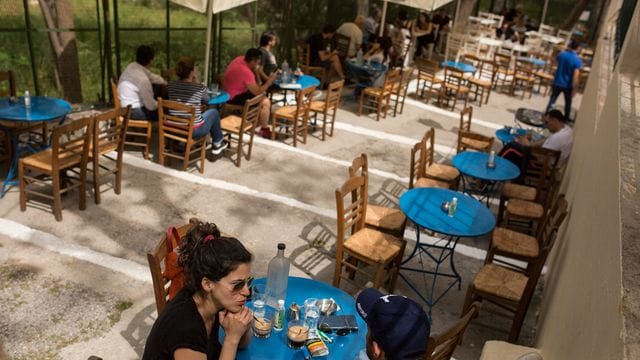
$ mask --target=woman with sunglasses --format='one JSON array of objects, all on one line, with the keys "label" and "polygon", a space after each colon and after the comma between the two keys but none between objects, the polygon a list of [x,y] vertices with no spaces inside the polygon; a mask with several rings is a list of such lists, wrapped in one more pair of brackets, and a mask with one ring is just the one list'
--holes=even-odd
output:
[{"label": "woman with sunglasses", "polygon": [[[147,339],[143,359],[153,360],[162,359],[188,360],[235,359],[237,349],[247,347],[252,337],[251,322],[253,313],[244,305],[250,293],[252,255],[236,238],[221,236],[216,225],[211,223],[197,223],[187,234],[183,240],[179,253],[179,265],[185,269],[185,286],[167,306],[155,322]],[[222,344],[217,340],[220,325],[224,329],[225,337]]]}]

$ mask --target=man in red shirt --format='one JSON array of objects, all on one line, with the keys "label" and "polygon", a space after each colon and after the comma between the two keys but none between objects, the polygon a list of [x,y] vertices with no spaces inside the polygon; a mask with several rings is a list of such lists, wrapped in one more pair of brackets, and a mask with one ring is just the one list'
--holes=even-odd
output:
[{"label": "man in red shirt", "polygon": [[[224,73],[223,88],[229,93],[230,97],[229,104],[242,105],[247,101],[258,95],[263,94],[272,84],[278,75],[278,71],[273,71],[266,81],[259,86],[257,80],[256,71],[260,64],[262,55],[259,49],[248,49],[244,56],[238,56],[228,65]],[[260,134],[266,138],[271,138],[271,132],[268,125],[271,104],[269,99],[265,98],[262,103],[259,117],[261,128]]]}]

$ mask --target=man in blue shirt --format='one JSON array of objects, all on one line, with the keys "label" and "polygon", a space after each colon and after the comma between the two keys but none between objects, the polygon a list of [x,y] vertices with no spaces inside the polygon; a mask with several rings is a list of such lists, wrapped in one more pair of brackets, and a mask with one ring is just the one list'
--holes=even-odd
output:
[{"label": "man in blue shirt", "polygon": [[575,41],[571,41],[568,48],[560,53],[556,58],[557,64],[557,69],[553,80],[551,97],[546,110],[547,113],[552,109],[560,93],[563,93],[565,101],[565,109],[564,113],[568,120],[571,113],[571,101],[577,90],[580,76],[580,70],[582,67],[582,63],[576,52],[579,44]]}]

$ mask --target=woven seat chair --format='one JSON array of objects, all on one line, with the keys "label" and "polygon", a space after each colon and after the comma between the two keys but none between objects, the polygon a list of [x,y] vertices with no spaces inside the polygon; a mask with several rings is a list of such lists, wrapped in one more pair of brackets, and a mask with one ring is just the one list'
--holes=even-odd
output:
[{"label": "woven seat chair", "polygon": [[[340,188],[336,189],[337,225],[336,262],[333,280],[333,286],[340,287],[341,280],[346,280],[359,289],[363,286],[355,282],[355,274],[359,273],[372,280],[374,288],[380,288],[385,281],[385,272],[388,283],[387,290],[393,292],[405,246],[404,240],[380,231],[365,227],[366,211],[366,189],[364,176],[355,176],[349,178]],[[358,266],[359,262],[366,264],[375,269],[373,274]]]},{"label": "woven seat chair", "polygon": [[[335,119],[340,101],[340,99],[344,85],[344,80],[339,80],[329,84],[326,93],[325,101],[312,101],[310,109],[314,116],[313,119],[317,121],[319,115],[321,115],[322,127],[321,141],[325,141],[326,135],[333,136]],[[327,130],[327,125],[330,124],[330,130]]]},{"label": "woven seat chair", "polygon": [[521,328],[532,297],[546,260],[555,243],[557,232],[567,214],[567,204],[562,196],[559,200],[559,208],[555,218],[550,220],[553,224],[542,235],[538,256],[531,261],[524,272],[500,265],[490,261],[481,268],[475,276],[472,282],[468,287],[462,312],[464,313],[470,309],[472,303],[484,300],[497,304],[501,308],[513,312],[514,316],[508,339],[511,342],[516,342],[519,337]]},{"label": "woven seat chair", "polygon": [[351,38],[348,36],[339,33],[335,33],[334,36],[334,42],[336,47],[335,50],[336,50],[339,57],[343,60],[347,58],[348,56],[349,49],[351,44]]},{"label": "woven seat chair", "polygon": [[471,129],[473,108],[470,106],[464,108],[460,114],[459,128],[457,146],[457,153],[467,150],[473,150],[483,152],[490,152],[493,146],[494,138],[473,132]]},{"label": "woven seat chair", "polygon": [[416,83],[416,96],[420,98],[424,97],[425,89],[429,90],[428,91],[425,101],[428,105],[433,92],[438,92],[444,81],[436,76],[439,70],[439,64],[434,61],[423,59],[418,59],[416,63],[418,71],[418,75]]},{"label": "woven seat chair", "polygon": [[[237,167],[240,167],[243,156],[250,161],[253,144],[253,140],[255,132],[259,119],[261,104],[265,95],[259,95],[245,102],[241,116],[233,115],[228,115],[221,119],[221,127],[228,137],[230,142],[235,143],[236,151],[236,159],[235,163]],[[246,154],[244,149],[245,133],[249,136],[248,148]]]},{"label": "woven seat chair", "polygon": [[[164,165],[166,157],[178,159],[182,161],[182,171],[186,171],[188,166],[193,163],[200,162],[198,167],[200,173],[204,173],[204,166],[206,155],[206,145],[207,135],[197,139],[193,139],[193,128],[195,117],[195,109],[193,106],[174,101],[158,98],[159,128],[159,164]],[[188,114],[188,117],[172,115],[174,111],[183,114]]]},{"label": "woven seat chair", "polygon": [[433,127],[425,132],[421,141],[415,144],[411,151],[411,162],[410,171],[409,188],[432,187],[447,188],[456,189],[458,185],[460,174],[458,170],[452,166],[435,162],[435,131]]},{"label": "woven seat chair", "polygon": [[[171,241],[173,243],[169,246],[175,249],[178,245],[170,232],[165,232],[161,239],[147,254],[147,258],[151,274],[158,316],[163,311],[166,306],[169,299],[169,288],[171,284],[171,281],[163,276],[163,272],[166,266],[165,260],[168,254],[169,245],[167,245],[167,241]],[[188,232],[198,221],[197,219],[190,219],[189,224],[176,227],[178,234],[182,239]]]},{"label": "woven seat chair", "polygon": [[[471,58],[475,58],[480,62],[478,66],[477,77],[470,77],[468,80],[470,90],[474,95],[474,100],[477,100],[479,95],[478,107],[482,107],[483,99],[487,105],[491,93],[491,89],[493,88],[496,76],[496,64],[491,60],[482,60],[472,55]],[[465,57],[470,57],[470,55],[465,55]],[[486,97],[484,96],[486,91]]]},{"label": "woven seat chair", "polygon": [[559,195],[547,215],[536,237],[509,229],[501,227],[495,228],[492,234],[492,239],[485,260],[485,264],[494,263],[500,263],[526,273],[527,269],[519,266],[511,262],[496,258],[496,256],[523,261],[528,264],[536,260],[540,255],[540,250],[543,244],[544,239],[548,237],[555,227],[559,227],[566,215],[567,202],[564,198],[564,195]]},{"label": "woven seat chair", "polygon": [[[129,119],[128,125],[126,130],[125,145],[130,146],[143,148],[143,155],[145,159],[149,159],[149,153],[152,134],[152,124],[149,120]],[[119,98],[117,86],[113,79],[110,79],[110,84],[111,86],[114,104],[114,108],[117,109],[121,108],[121,104]]]},{"label": "woven seat chair", "polygon": [[543,95],[547,97],[549,90],[552,86],[556,66],[555,59],[545,54],[539,54],[538,57],[546,62],[544,68],[536,70],[533,74],[535,79],[535,83],[539,86],[537,92],[540,93],[542,87],[546,88]]},{"label": "woven seat chair", "polygon": [[513,77],[513,81],[511,82],[510,95],[514,96],[515,92],[518,87],[522,89],[522,94],[521,99],[524,99],[525,93],[529,92],[529,98],[533,97],[532,96],[535,79],[533,67],[533,64],[527,61],[517,60]]},{"label": "woven seat chair", "polygon": [[[411,79],[414,69],[413,67],[407,67],[402,70],[399,82],[395,85],[392,91],[391,102],[393,102],[393,116],[395,117],[399,111],[400,115],[403,113],[405,100],[408,92],[409,83]],[[398,112],[398,107],[400,108]]]},{"label": "woven seat chair", "polygon": [[479,302],[475,303],[471,304],[468,311],[451,327],[440,334],[430,336],[427,346],[427,350],[425,360],[447,360],[451,359],[456,348],[461,343],[463,335],[472,319],[476,318],[481,306]]},{"label": "woven seat chair", "polygon": [[[94,194],[94,200],[96,204],[100,204],[101,200],[101,178],[111,175],[115,176],[113,189],[116,194],[120,194],[121,190],[121,185],[123,162],[123,157],[127,124],[128,124],[130,113],[130,107],[110,110],[96,116],[94,122],[93,129],[93,133],[89,155],[89,158],[92,163]],[[112,157],[111,152],[116,152],[116,157]],[[104,163],[111,164],[111,167]]]},{"label": "woven seat chair", "polygon": [[514,199],[542,202],[542,197],[548,189],[550,184],[550,179],[554,178],[560,155],[559,151],[548,149],[541,147],[530,147],[531,158],[528,163],[523,175],[521,184],[515,183],[506,183],[502,188],[497,216],[497,223],[501,223],[507,201]]},{"label": "woven seat chair", "polygon": [[312,95],[316,88],[314,85],[305,89],[301,90],[296,93],[296,106],[285,106],[278,109],[271,115],[272,131],[272,139],[275,140],[279,133],[278,126],[286,131],[285,135],[287,135],[289,126],[292,126],[293,146],[297,147],[299,137],[301,138],[301,142],[306,144],[308,132],[308,124],[312,98]]},{"label": "woven seat chair", "polygon": [[493,60],[496,66],[496,76],[494,84],[494,87],[497,91],[499,86],[507,86],[510,90],[511,86],[511,83],[515,74],[515,71],[512,67],[512,55],[496,52],[494,56]]},{"label": "woven seat chair", "polygon": [[390,105],[390,99],[394,88],[399,81],[401,76],[400,70],[396,69],[389,69],[385,75],[384,81],[382,87],[366,87],[361,93],[358,111],[358,116],[361,116],[363,108],[374,110],[376,111],[376,121],[380,121],[381,113],[383,118],[386,118]]},{"label": "woven seat chair", "polygon": [[464,77],[464,73],[460,70],[456,68],[447,66],[444,70],[444,82],[440,90],[438,98],[438,104],[442,107],[442,101],[445,99],[448,105],[450,99],[453,99],[453,103],[451,107],[451,111],[454,110],[458,100],[461,95],[464,101],[463,107],[466,107],[470,90],[467,85],[467,81]]},{"label": "woven seat chair", "polygon": [[376,230],[391,234],[401,239],[404,237],[404,232],[406,224],[406,217],[400,209],[368,204],[369,189],[368,184],[368,160],[366,154],[361,154],[352,161],[352,164],[349,168],[349,177],[364,176],[365,180],[365,205],[366,209],[365,214],[365,226]]},{"label": "woven seat chair", "polygon": [[460,33],[448,32],[446,40],[445,55],[444,60],[446,61],[450,60],[454,61],[457,60],[460,52],[463,49],[466,38],[466,34]]},{"label": "woven seat chair", "polygon": [[[21,212],[26,210],[27,194],[53,200],[53,210],[56,221],[62,221],[62,209],[61,194],[65,193],[74,188],[79,188],[79,209],[84,210],[86,206],[86,175],[88,156],[92,136],[93,118],[87,117],[54,128],[51,136],[52,144],[50,148],[20,159],[19,163],[20,205]],[[50,184],[52,195],[40,191],[31,189],[30,184]],[[78,169],[79,176],[75,178],[67,175],[67,170],[73,170]]]}]

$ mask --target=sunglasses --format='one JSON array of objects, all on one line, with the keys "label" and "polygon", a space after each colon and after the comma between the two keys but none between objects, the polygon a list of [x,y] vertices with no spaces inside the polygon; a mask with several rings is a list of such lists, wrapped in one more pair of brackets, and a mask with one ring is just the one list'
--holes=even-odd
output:
[{"label": "sunglasses", "polygon": [[[320,323],[318,327],[320,330],[326,334],[331,334],[333,333],[333,329],[326,323]],[[347,335],[352,331],[348,328],[337,328],[336,330],[335,328],[335,333],[340,336],[345,336]]]},{"label": "sunglasses", "polygon": [[249,276],[249,277],[243,280],[239,280],[233,283],[232,284],[233,288],[231,289],[235,292],[238,292],[242,290],[246,286],[250,289],[251,289],[251,285],[254,278],[253,276]]}]

